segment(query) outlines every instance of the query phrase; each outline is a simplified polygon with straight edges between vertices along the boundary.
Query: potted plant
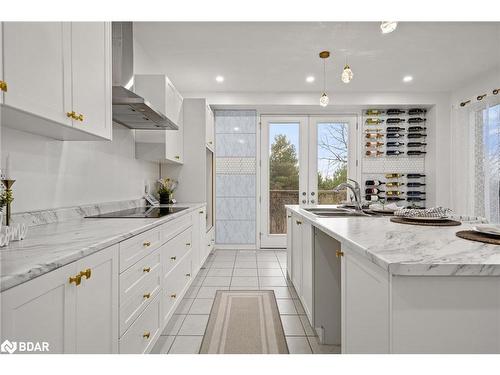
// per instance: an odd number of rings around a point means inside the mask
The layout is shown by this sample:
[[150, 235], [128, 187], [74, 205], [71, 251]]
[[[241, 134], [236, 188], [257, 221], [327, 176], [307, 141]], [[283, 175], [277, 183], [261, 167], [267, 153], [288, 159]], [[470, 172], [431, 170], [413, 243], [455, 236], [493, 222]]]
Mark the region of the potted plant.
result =
[[163, 178], [158, 180], [158, 192], [160, 204], [167, 204], [171, 203], [172, 197], [172, 195], [176, 188], [178, 184], [178, 181], [168, 178]]

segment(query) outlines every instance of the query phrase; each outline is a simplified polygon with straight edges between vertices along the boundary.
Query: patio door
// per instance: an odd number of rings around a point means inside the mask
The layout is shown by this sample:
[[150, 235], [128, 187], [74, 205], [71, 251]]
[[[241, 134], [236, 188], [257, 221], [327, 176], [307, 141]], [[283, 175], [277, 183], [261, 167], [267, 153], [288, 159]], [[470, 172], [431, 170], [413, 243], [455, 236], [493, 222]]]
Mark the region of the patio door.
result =
[[345, 191], [337, 193], [331, 192], [334, 187], [348, 178], [359, 180], [359, 172], [357, 167], [356, 130], [356, 116], [261, 116], [260, 211], [260, 248], [284, 248], [286, 244], [286, 216], [285, 205], [337, 204], [349, 198]]

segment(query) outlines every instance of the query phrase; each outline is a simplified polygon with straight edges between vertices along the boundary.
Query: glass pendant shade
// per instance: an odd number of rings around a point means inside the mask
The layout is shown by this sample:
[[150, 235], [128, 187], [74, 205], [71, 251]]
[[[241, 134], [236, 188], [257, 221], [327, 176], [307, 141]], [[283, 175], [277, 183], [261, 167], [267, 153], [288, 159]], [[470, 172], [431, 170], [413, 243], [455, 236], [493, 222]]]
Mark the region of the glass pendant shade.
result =
[[329, 98], [327, 94], [325, 93], [323, 93], [320, 98], [320, 106], [325, 107], [327, 106], [329, 102]]
[[350, 82], [353, 78], [353, 73], [351, 69], [348, 65], [345, 65], [341, 77], [342, 82], [346, 83], [346, 84]]
[[381, 23], [380, 27], [383, 34], [387, 34], [392, 32], [397, 29], [398, 22], [392, 21], [385, 21]]

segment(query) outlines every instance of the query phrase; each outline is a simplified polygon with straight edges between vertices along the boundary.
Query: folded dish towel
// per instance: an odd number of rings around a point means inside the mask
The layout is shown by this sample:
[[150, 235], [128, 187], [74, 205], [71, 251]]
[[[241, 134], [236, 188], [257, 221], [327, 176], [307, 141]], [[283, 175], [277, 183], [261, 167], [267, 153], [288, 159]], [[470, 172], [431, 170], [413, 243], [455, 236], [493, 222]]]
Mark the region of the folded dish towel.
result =
[[442, 218], [449, 217], [452, 211], [450, 209], [441, 207], [431, 207], [433, 208], [421, 209], [405, 209], [407, 208], [400, 209], [394, 212], [394, 216], [409, 217], [419, 217]]
[[369, 209], [373, 210], [388, 211], [395, 211], [400, 209], [400, 207], [396, 205], [398, 204], [392, 203], [385, 205], [384, 205], [380, 203], [376, 203], [369, 205]]

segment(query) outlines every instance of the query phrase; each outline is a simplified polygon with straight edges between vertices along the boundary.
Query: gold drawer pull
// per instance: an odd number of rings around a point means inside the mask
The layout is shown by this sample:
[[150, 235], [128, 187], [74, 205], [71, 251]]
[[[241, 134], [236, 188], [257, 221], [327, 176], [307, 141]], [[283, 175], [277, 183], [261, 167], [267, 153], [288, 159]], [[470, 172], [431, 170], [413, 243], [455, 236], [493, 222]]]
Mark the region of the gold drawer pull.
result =
[[143, 338], [149, 339], [150, 337], [150, 332], [147, 332], [143, 334]]
[[176, 256], [172, 256], [170, 259], [175, 261], [176, 260]]
[[190, 277], [191, 275], [192, 274], [188, 273], [187, 272], [186, 277]]
[[7, 82], [0, 80], [0, 91], [7, 92], [8, 87]]
[[199, 211], [200, 214], [203, 214], [205, 212], [203, 211]]
[[176, 298], [177, 297], [175, 293], [173, 294], [171, 294], [170, 297], [172, 298]]
[[149, 241], [145, 241], [143, 244], [144, 247], [149, 247], [151, 244], [151, 242]]
[[84, 119], [84, 115], [83, 114], [79, 114], [78, 116], [77, 114], [75, 119], [79, 121], [83, 122]]
[[151, 269], [150, 267], [146, 267], [148, 268], [143, 268], [143, 272], [149, 273]]
[[180, 156], [176, 156], [178, 155], [174, 156], [175, 159], [180, 159]]
[[90, 279], [91, 275], [91, 269], [86, 269], [85, 271], [81, 271], [80, 274], [81, 277], [85, 277], [86, 279]]
[[343, 252], [339, 250], [337, 250], [336, 253], [336, 257], [339, 258], [339, 257], [344, 256], [344, 252]]
[[303, 224], [302, 223], [302, 221], [296, 220], [296, 224], [299, 225]]
[[77, 119], [76, 113], [73, 111], [69, 112], [67, 112], [66, 115], [68, 118]]
[[80, 274], [69, 278], [69, 282], [70, 284], [73, 283], [76, 285], [74, 286], [79, 286], [81, 283], [81, 276]]
[[186, 243], [186, 246], [190, 246], [192, 244], [190, 243]]
[[143, 296], [143, 298], [148, 299], [152, 296], [151, 295], [150, 293], [145, 293]]

